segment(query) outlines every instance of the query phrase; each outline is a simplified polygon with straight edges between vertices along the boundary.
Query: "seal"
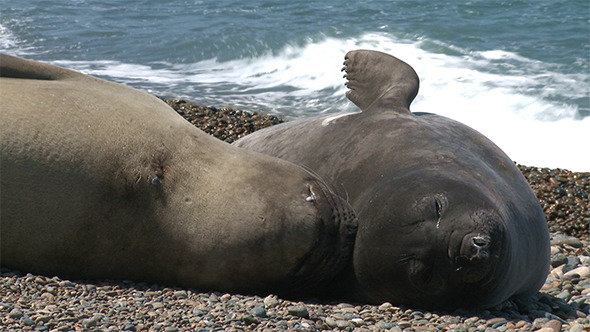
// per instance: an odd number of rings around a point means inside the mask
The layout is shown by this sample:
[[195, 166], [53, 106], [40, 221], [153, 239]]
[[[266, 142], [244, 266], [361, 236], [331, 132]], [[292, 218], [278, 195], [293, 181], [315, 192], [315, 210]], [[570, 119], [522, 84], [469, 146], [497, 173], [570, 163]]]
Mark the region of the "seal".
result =
[[493, 306], [511, 297], [527, 297], [537, 292], [546, 278], [549, 266], [549, 234], [543, 212], [534, 194], [513, 162], [494, 144], [478, 132], [456, 121], [430, 113], [411, 113], [409, 108], [418, 91], [419, 79], [412, 67], [391, 55], [370, 50], [356, 50], [348, 53], [344, 60], [349, 98], [362, 112], [322, 116], [285, 123], [256, 132], [235, 142], [237, 146], [279, 157], [306, 166], [334, 185], [340, 196], [346, 197], [358, 214], [359, 226], [354, 246], [353, 263], [334, 287], [335, 292], [346, 294], [354, 300], [373, 303], [389, 302], [421, 307], [450, 310], [454, 308], [475, 309]]
[[356, 227], [356, 218], [350, 206], [315, 175], [292, 163], [235, 147], [214, 138], [195, 128], [159, 99], [128, 87], [48, 64], [2, 55], [0, 59], [0, 99], [2, 104], [1, 141], [1, 262], [3, 266], [27, 272], [72, 279], [123, 279], [231, 292], [293, 294], [317, 294], [349, 264]]

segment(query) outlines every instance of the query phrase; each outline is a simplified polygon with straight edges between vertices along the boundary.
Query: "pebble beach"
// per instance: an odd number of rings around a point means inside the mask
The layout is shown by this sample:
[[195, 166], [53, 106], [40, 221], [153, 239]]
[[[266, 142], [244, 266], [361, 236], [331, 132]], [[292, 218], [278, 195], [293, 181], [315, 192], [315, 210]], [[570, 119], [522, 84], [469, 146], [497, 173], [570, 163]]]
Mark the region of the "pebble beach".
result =
[[[272, 295], [264, 296], [229, 294], [206, 290], [184, 289], [124, 280], [107, 280], [93, 281], [63, 280], [57, 277], [34, 275], [2, 267], [0, 281], [0, 331], [286, 331], [470, 331], [577, 331], [590, 331], [590, 198], [590, 173], [571, 172], [564, 169], [552, 169], [518, 165], [537, 196], [546, 215], [551, 236], [551, 268], [546, 281], [540, 292], [528, 300], [509, 300], [495, 307], [476, 312], [463, 311], [447, 312], [432, 311], [396, 306], [389, 303], [370, 305], [335, 301], [331, 303], [320, 302], [315, 299], [293, 301]], [[188, 121], [209, 134], [229, 143], [256, 130], [284, 122], [275, 116], [230, 109], [201, 106], [181, 100], [167, 99], [167, 103]]]

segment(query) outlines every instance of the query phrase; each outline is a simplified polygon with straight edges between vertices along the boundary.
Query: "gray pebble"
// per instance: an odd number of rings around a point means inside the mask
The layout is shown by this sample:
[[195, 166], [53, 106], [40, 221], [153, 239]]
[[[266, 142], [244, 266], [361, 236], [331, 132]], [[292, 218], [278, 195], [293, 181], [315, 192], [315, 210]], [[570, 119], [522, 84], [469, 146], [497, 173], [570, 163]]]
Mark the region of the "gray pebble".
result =
[[565, 300], [563, 301], [568, 301], [570, 300], [572, 296], [569, 292], [565, 291], [561, 292], [555, 297]]
[[584, 325], [580, 324], [572, 324], [569, 331], [572, 332], [583, 332], [585, 329]]
[[[390, 322], [382, 321], [380, 321], [375, 324], [376, 329], [377, 328], [382, 329], [388, 329], [394, 327], [394, 324]], [[408, 327], [412, 325], [411, 324], [405, 327], [404, 326], [409, 322], [398, 322], [398, 326], [403, 329]]]
[[337, 323], [336, 320], [330, 317], [327, 317], [325, 320], [326, 325], [327, 325], [332, 328], [336, 328], [337, 327]]
[[265, 297], [263, 301], [265, 308], [272, 308], [278, 305], [279, 303], [279, 302], [276, 296], [272, 295], [268, 295], [270, 296]]
[[184, 290], [174, 291], [174, 296], [178, 299], [184, 299], [188, 298], [188, 295], [186, 291]]
[[583, 247], [583, 243], [577, 238], [568, 236], [563, 234], [556, 234], [551, 240], [551, 245], [562, 245], [566, 244], [571, 246], [575, 248], [581, 248]]
[[261, 322], [258, 319], [252, 316], [248, 315], [244, 315], [242, 318], [242, 321], [249, 325], [250, 324], [258, 324]]
[[556, 253], [551, 259], [551, 266], [553, 267], [557, 267], [561, 265], [566, 264], [568, 260], [566, 255], [562, 253]]
[[296, 305], [287, 307], [288, 314], [295, 316], [305, 318], [309, 318], [309, 313], [305, 305]]
[[536, 318], [533, 322], [532, 328], [535, 329], [533, 330], [539, 329], [550, 319], [546, 318]]
[[26, 316], [22, 319], [22, 323], [25, 325], [30, 326], [34, 324], [36, 322], [30, 318]]
[[123, 327], [123, 331], [136, 331], [136, 326], [133, 324], [128, 324]]
[[384, 311], [388, 309], [393, 307], [391, 303], [387, 302], [384, 303], [379, 306], [379, 310]]
[[261, 307], [255, 307], [250, 310], [250, 312], [251, 314], [258, 317], [265, 318], [267, 317], [267, 312], [265, 308]]
[[20, 309], [16, 308], [15, 308], [11, 310], [8, 315], [10, 318], [17, 319], [21, 319], [19, 318], [23, 317], [23, 313]]

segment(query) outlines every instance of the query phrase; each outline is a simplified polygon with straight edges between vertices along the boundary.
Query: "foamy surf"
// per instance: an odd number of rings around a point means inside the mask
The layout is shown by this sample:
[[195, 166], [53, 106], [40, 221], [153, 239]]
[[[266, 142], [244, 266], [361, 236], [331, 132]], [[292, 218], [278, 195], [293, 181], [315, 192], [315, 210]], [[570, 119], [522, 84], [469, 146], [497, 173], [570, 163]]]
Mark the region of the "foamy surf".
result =
[[502, 148], [511, 158], [523, 164], [547, 167], [559, 167], [579, 171], [590, 171], [590, 159], [587, 155], [590, 129], [590, 117], [584, 117], [590, 109], [582, 109], [574, 100], [587, 100], [590, 89], [590, 77], [587, 73], [565, 74], [556, 71], [558, 65], [532, 60], [515, 53], [501, 50], [471, 51], [424, 38], [404, 39], [382, 32], [364, 33], [356, 38], [325, 38], [318, 40], [310, 40], [302, 46], [291, 45], [258, 57], [220, 61], [214, 58], [186, 64], [160, 62], [145, 64], [124, 63], [115, 61], [88, 61], [54, 60], [54, 64], [82, 71], [88, 74], [127, 84], [159, 96], [181, 98], [208, 105], [227, 106], [277, 114], [287, 119], [293, 119], [327, 113], [356, 111], [356, 107], [345, 99], [344, 75], [341, 71], [344, 53], [354, 49], [373, 49], [392, 54], [412, 65], [421, 79], [420, 93], [412, 106], [413, 111], [430, 112], [446, 116], [464, 123], [483, 133]]

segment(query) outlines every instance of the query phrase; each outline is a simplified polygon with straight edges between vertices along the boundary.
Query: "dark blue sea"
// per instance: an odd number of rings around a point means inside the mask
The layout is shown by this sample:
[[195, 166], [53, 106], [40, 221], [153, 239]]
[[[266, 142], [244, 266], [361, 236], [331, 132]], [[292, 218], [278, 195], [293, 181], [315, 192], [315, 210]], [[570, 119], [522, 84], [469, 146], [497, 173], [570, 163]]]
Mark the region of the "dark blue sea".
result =
[[2, 52], [60, 65], [137, 88], [162, 97], [183, 98], [200, 104], [274, 113], [290, 119], [320, 114], [357, 110], [344, 96], [345, 90], [341, 69], [345, 52], [355, 49], [375, 49], [395, 55], [413, 66], [421, 79], [420, 92], [411, 110], [437, 113], [464, 122], [492, 139], [517, 162], [529, 165], [564, 168], [590, 172], [590, 4], [589, 0], [471, 1], [442, 0], [386, 1], [275, 1], [267, 0], [165, 1], [71, 0], [67, 1], [3, 0], [0, 4], [0, 48]]

